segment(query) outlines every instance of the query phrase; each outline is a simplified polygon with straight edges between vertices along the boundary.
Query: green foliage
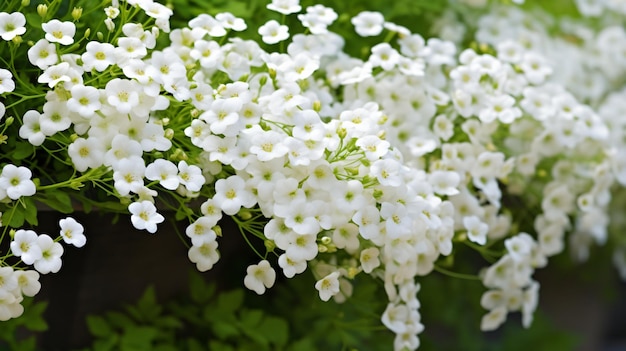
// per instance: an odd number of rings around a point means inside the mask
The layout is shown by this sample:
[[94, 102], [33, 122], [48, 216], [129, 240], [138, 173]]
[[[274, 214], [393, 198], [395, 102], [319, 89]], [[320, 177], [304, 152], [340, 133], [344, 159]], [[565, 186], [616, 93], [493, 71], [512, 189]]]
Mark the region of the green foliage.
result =
[[511, 351], [526, 350], [530, 347], [537, 351], [565, 351], [575, 349], [579, 340], [574, 333], [557, 327], [551, 319], [540, 311], [535, 312], [534, 321], [528, 329], [523, 328], [517, 314], [510, 315], [508, 320], [499, 330], [492, 332], [481, 332], [479, 328], [482, 315], [486, 313], [477, 303], [485, 289], [480, 282], [443, 277], [439, 275], [431, 275], [423, 278], [421, 284], [422, 288], [420, 294], [422, 320], [426, 325], [425, 332], [420, 335], [421, 343], [420, 350], [429, 351], [455, 351], [460, 349], [461, 345], [464, 351], [497, 351], [502, 350]]
[[257, 298], [240, 288], [220, 292], [214, 283], [206, 283], [199, 274], [193, 272], [190, 276], [190, 287], [188, 296], [163, 303], [158, 302], [155, 290], [150, 286], [135, 304], [126, 306], [120, 311], [110, 311], [98, 316], [89, 316], [86, 321], [88, 328], [94, 338], [93, 345], [82, 351], [131, 350], [190, 350], [245, 351], [282, 350], [311, 351], [323, 348], [338, 349], [385, 349], [392, 343], [392, 334], [384, 328], [378, 319], [386, 302], [381, 290], [372, 281], [360, 282], [354, 296], [345, 303], [322, 302], [311, 288], [314, 282], [312, 277], [299, 277], [279, 284], [266, 295]]
[[24, 309], [24, 313], [18, 318], [11, 319], [7, 321], [3, 321], [0, 330], [0, 351], [32, 351], [36, 350], [36, 332], [41, 332], [47, 330], [48, 326], [42, 315], [47, 307], [47, 302], [35, 302], [31, 297], [26, 297], [22, 302]]

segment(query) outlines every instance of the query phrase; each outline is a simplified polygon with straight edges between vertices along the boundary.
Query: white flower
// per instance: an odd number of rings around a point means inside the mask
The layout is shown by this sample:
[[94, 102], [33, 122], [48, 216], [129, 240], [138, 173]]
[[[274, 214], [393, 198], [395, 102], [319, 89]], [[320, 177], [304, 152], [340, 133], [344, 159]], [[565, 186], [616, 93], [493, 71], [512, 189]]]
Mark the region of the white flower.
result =
[[202, 170], [198, 166], [194, 165], [188, 165], [186, 161], [180, 161], [178, 165], [178, 177], [179, 183], [183, 185], [190, 191], [194, 192], [199, 191], [204, 184], [206, 180], [202, 174]]
[[247, 27], [243, 19], [235, 17], [232, 13], [226, 12], [221, 12], [216, 15], [215, 18], [217, 20], [221, 23], [224, 28], [231, 29], [234, 31], [244, 31]]
[[329, 274], [316, 282], [315, 287], [318, 290], [321, 301], [327, 301], [333, 296], [340, 292], [340, 288], [339, 281], [340, 273], [336, 271]]
[[508, 311], [506, 306], [500, 306], [495, 308], [485, 315], [482, 318], [480, 327], [482, 331], [491, 331], [497, 329], [500, 325], [506, 321]]
[[308, 261], [312, 260], [318, 255], [317, 234], [311, 234], [301, 235], [291, 231], [287, 234], [287, 246], [285, 251], [288, 256], [294, 260], [299, 261], [304, 260]]
[[216, 205], [220, 208], [228, 215], [235, 215], [242, 207], [251, 208], [256, 202], [255, 198], [250, 190], [246, 188], [245, 181], [241, 177], [234, 175], [224, 179], [219, 179], [215, 184], [216, 195], [212, 198]]
[[144, 201], [131, 203], [128, 207], [128, 209], [131, 214], [131, 221], [134, 227], [140, 230], [144, 229], [151, 233], [155, 233], [157, 229], [157, 224], [158, 224], [164, 221], [164, 217], [158, 213], [156, 208], [154, 204], [149, 201], [145, 200]]
[[506, 239], [504, 243], [508, 253], [512, 257], [514, 261], [518, 262], [526, 260], [530, 258], [531, 251], [536, 244], [530, 235], [526, 233], [521, 233], [513, 237]]
[[31, 297], [35, 296], [41, 289], [41, 284], [39, 281], [40, 276], [38, 272], [33, 270], [20, 270], [16, 271], [14, 275], [16, 276], [18, 285], [23, 295]]
[[34, 267], [40, 274], [54, 273], [58, 272], [62, 265], [61, 257], [64, 251], [62, 246], [60, 243], [56, 242], [49, 236], [44, 234], [38, 236], [37, 243], [41, 250], [42, 256], [34, 262]]
[[197, 268], [200, 272], [204, 272], [210, 270], [213, 266], [219, 259], [219, 252], [217, 249], [218, 245], [217, 241], [213, 240], [211, 241], [202, 241], [199, 245], [195, 245], [190, 248], [188, 252], [188, 257], [191, 262], [195, 263]]
[[96, 111], [101, 108], [100, 96], [100, 92], [97, 88], [90, 86], [85, 86], [81, 84], [77, 84], [71, 87], [71, 98], [67, 102], [67, 109], [71, 111], [76, 112], [83, 117], [88, 118], [94, 115]]
[[16, 36], [24, 34], [27, 30], [25, 28], [26, 20], [25, 16], [20, 12], [8, 13], [4, 12], [0, 12], [0, 36], [4, 41], [9, 41], [16, 37]]
[[17, 298], [13, 293], [8, 291], [0, 290], [0, 321], [6, 321], [12, 318], [18, 317], [23, 314], [24, 308], [20, 303], [22, 300], [22, 298]]
[[33, 230], [28, 230], [18, 229], [15, 233], [13, 240], [10, 245], [11, 250], [14, 255], [19, 257], [24, 263], [29, 265], [33, 264], [36, 260], [40, 259], [42, 255], [42, 251], [37, 242], [38, 235]]
[[263, 25], [259, 27], [258, 32], [262, 37], [263, 42], [267, 44], [275, 44], [288, 38], [289, 36], [289, 29], [286, 25], [282, 25], [274, 20], [270, 20]]
[[371, 169], [371, 174], [377, 178], [381, 185], [386, 186], [398, 187], [402, 183], [402, 179], [400, 175], [401, 165], [397, 160], [389, 158], [387, 159], [383, 159], [377, 160], [372, 164]]
[[6, 291], [10, 292], [18, 287], [18, 282], [17, 278], [16, 273], [12, 267], [0, 267], [0, 292]]
[[38, 111], [34, 110], [28, 110], [24, 115], [22, 119], [23, 123], [19, 130], [18, 134], [22, 138], [27, 139], [32, 145], [37, 146], [41, 145], [45, 139], [45, 134], [41, 131], [40, 119], [41, 115]]
[[145, 171], [145, 164], [143, 158], [134, 156], [132, 157], [123, 159], [118, 162], [113, 170], [114, 187], [120, 195], [124, 196], [128, 195], [133, 187], [140, 187], [144, 185], [143, 178]]
[[265, 292], [266, 288], [271, 288], [275, 281], [276, 275], [275, 271], [267, 260], [263, 260], [257, 265], [250, 265], [247, 269], [247, 274], [244, 279], [244, 285], [249, 289], [254, 291], [258, 294], [261, 295]]
[[102, 43], [94, 41], [90, 41], [86, 46], [86, 51], [82, 55], [83, 67], [86, 71], [90, 71], [94, 69], [99, 72], [103, 71], [112, 64], [116, 63], [115, 58], [115, 48], [112, 44], [106, 43]]
[[100, 139], [96, 137], [91, 137], [87, 138], [78, 138], [68, 146], [68, 153], [77, 171], [82, 172], [86, 171], [89, 168], [96, 168], [100, 166], [104, 163], [104, 148]]
[[451, 196], [459, 193], [458, 187], [460, 182], [460, 177], [457, 172], [449, 171], [442, 171], [438, 170], [431, 173], [428, 178], [429, 183], [433, 186], [433, 191], [438, 194]]
[[487, 233], [489, 228], [487, 224], [482, 222], [479, 217], [475, 216], [467, 216], [463, 218], [463, 224], [465, 228], [468, 232], [467, 233], [469, 240], [476, 243], [480, 245], [485, 245], [487, 238]]
[[140, 159], [142, 164], [144, 163], [142, 156], [143, 154], [143, 150], [141, 144], [137, 141], [124, 134], [118, 134], [112, 139], [110, 149], [104, 154], [104, 164], [108, 166], [112, 166], [113, 169], [117, 169], [117, 167], [122, 160], [134, 158], [135, 160]]
[[251, 136], [252, 140], [251, 139], [252, 144], [250, 148], [250, 152], [255, 155], [256, 155], [259, 161], [268, 161], [286, 155], [289, 150], [284, 144], [284, 134], [272, 130], [264, 131], [253, 127], [243, 132]]
[[400, 61], [400, 54], [393, 48], [387, 43], [380, 43], [371, 48], [371, 54], [368, 61], [374, 68], [379, 66], [386, 70], [390, 70], [394, 68]]
[[18, 199], [23, 196], [30, 196], [34, 195], [36, 191], [36, 187], [34, 183], [31, 179], [32, 173], [28, 168], [22, 166], [18, 167], [12, 164], [6, 164], [3, 168], [0, 174], [0, 187], [6, 192], [7, 196], [13, 200]]
[[10, 71], [5, 69], [0, 68], [0, 94], [13, 91], [15, 87], [15, 83], [12, 78], [13, 77]]
[[60, 234], [63, 239], [67, 244], [71, 244], [79, 248], [84, 246], [86, 242], [86, 238], [84, 234], [84, 230], [83, 226], [72, 217], [69, 217], [59, 220]]
[[40, 83], [47, 83], [50, 88], [54, 87], [60, 82], [71, 82], [70, 73], [71, 68], [68, 62], [62, 62], [52, 66], [47, 67], [42, 74], [38, 77], [37, 81]]
[[360, 258], [361, 266], [364, 272], [369, 274], [376, 268], [380, 265], [379, 254], [379, 250], [375, 247], [371, 247], [361, 251]]
[[193, 29], [198, 28], [202, 29], [205, 33], [212, 37], [221, 37], [227, 34], [227, 33], [223, 25], [212, 16], [207, 14], [201, 14], [194, 18], [189, 21], [189, 27]]
[[351, 23], [355, 26], [355, 30], [361, 37], [374, 36], [379, 35], [383, 29], [383, 25], [385, 21], [383, 16], [380, 12], [364, 11], [351, 19]]
[[305, 271], [307, 267], [306, 260], [294, 260], [284, 253], [279, 256], [278, 263], [283, 270], [285, 277], [290, 278], [294, 277], [297, 274], [299, 274]]
[[169, 19], [173, 14], [172, 10], [166, 6], [157, 2], [147, 1], [140, 1], [139, 5], [145, 12], [149, 16], [158, 20], [159, 19], [169, 20]]
[[178, 167], [172, 162], [168, 160], [162, 159], [156, 159], [155, 161], [147, 166], [145, 172], [145, 177], [150, 180], [159, 181], [160, 185], [169, 190], [176, 190], [180, 183], [180, 179], [178, 176]]
[[115, 19], [120, 13], [120, 12], [119, 8], [112, 6], [110, 6], [103, 9], [108, 18]]
[[71, 45], [74, 41], [74, 36], [76, 31], [76, 27], [74, 23], [65, 21], [66, 22], [62, 22], [56, 19], [53, 19], [48, 22], [42, 24], [42, 29], [46, 32], [45, 37], [49, 42], [54, 42], [58, 43], [62, 45]]
[[30, 62], [41, 69], [45, 69], [50, 66], [55, 64], [58, 62], [58, 58], [55, 45], [51, 43], [44, 39], [40, 39], [40, 40], [28, 50], [28, 57]]
[[285, 220], [285, 224], [295, 232], [301, 235], [310, 234], [316, 234], [321, 230], [320, 225], [316, 217], [318, 213], [317, 204], [314, 202], [303, 200], [297, 200], [285, 204], [275, 205], [274, 213]]
[[107, 98], [107, 102], [119, 112], [123, 114], [127, 114], [131, 112], [131, 110], [139, 104], [139, 95], [140, 89], [139, 84], [134, 81], [130, 80], [115, 78], [108, 82], [105, 87], [105, 90]]
[[278, 12], [284, 15], [288, 15], [289, 14], [298, 12], [301, 10], [301, 6], [299, 4], [299, 0], [272, 0], [272, 2], [266, 6], [270, 10]]
[[185, 232], [188, 237], [192, 239], [192, 245], [196, 246], [200, 246], [204, 242], [215, 241], [217, 237], [215, 232], [212, 228], [217, 224], [217, 221], [213, 218], [209, 216], [200, 217], [186, 228]]

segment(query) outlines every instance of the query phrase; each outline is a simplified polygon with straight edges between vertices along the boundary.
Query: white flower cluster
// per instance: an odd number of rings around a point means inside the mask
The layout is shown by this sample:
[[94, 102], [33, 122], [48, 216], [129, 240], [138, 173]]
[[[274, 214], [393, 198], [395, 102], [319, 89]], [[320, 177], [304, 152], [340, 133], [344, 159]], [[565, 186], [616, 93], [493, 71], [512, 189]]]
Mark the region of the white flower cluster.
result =
[[[381, 322], [396, 335], [394, 349], [418, 349], [421, 325], [418, 278], [438, 269], [437, 260], [463, 245], [496, 259], [480, 275], [487, 290], [480, 301], [487, 311], [481, 326], [485, 331], [497, 328], [511, 311], [521, 311], [525, 327], [529, 325], [538, 300], [539, 283], [531, 279], [534, 269], [546, 266], [549, 257], [564, 251], [567, 232], [580, 259], [586, 257], [590, 241], [607, 241], [608, 207], [615, 178], [626, 184], [625, 127], [615, 115], [626, 111], [624, 91], [603, 100], [615, 76], [626, 72], [623, 61], [611, 70], [590, 63], [599, 57], [617, 62], [623, 28], [604, 29], [599, 36], [608, 38], [583, 60], [586, 45], [561, 44], [587, 71], [574, 79], [573, 71], [553, 63], [555, 52], [540, 50], [558, 41], [537, 43], [550, 37], [544, 26], [517, 9], [498, 10], [477, 20], [476, 40], [486, 45], [464, 50], [454, 41], [423, 37], [368, 10], [351, 19], [358, 36], [375, 37], [385, 33], [391, 40], [374, 45], [363, 60], [344, 53], [344, 39], [328, 29], [339, 16], [330, 8], [316, 4], [297, 16], [308, 34], [290, 34], [287, 26], [271, 19], [256, 31], [267, 48], [279, 43], [286, 51], [264, 50], [258, 42], [227, 36], [248, 29], [245, 22], [229, 13], [197, 16], [184, 28], [169, 29], [170, 9], [150, 0], [115, 2], [105, 10], [105, 26], [112, 34], [119, 25], [121, 36], [87, 40], [80, 52], [65, 50], [77, 40], [75, 23], [53, 19], [42, 24], [44, 35], [28, 51], [29, 62], [42, 71], [36, 81], [49, 87], [41, 111], [33, 109], [22, 115], [19, 136], [35, 146], [57, 141], [82, 181], [96, 179], [125, 205], [135, 228], [153, 233], [164, 219], [158, 206], [184, 207], [197, 198], [200, 209], [182, 212], [191, 221], [185, 232], [191, 243], [187, 256], [202, 271], [210, 270], [219, 259], [218, 238], [223, 235], [219, 223], [223, 215], [231, 216], [244, 232], [263, 241], [268, 252], [247, 269], [243, 285], [261, 295], [276, 282], [276, 264], [289, 279], [311, 268], [321, 300], [342, 302], [352, 294], [352, 279], [363, 272], [383, 281], [389, 301]], [[12, 235], [11, 252], [37, 271], [16, 271], [8, 267], [0, 267], [0, 318], [19, 316], [21, 295], [33, 296], [39, 289], [38, 274], [59, 271], [63, 247], [49, 236], [20, 228]], [[0, 197], [15, 200], [55, 187], [34, 185], [31, 169], [7, 164], [0, 175]], [[0, 13], [0, 37], [9, 41], [24, 33], [24, 15]], [[82, 226], [69, 217], [61, 222], [60, 238], [78, 247], [86, 244]], [[287, 15], [303, 11], [298, 0], [273, 0], [266, 8]], [[120, 13], [141, 8], [154, 24], [121, 23]], [[0, 69], [0, 95], [16, 88], [10, 70]], [[601, 86], [597, 90], [563, 88], [580, 78]], [[155, 45], [162, 33], [168, 33], [170, 45], [161, 49]], [[524, 207], [537, 209], [537, 213], [523, 214]], [[491, 248], [500, 244], [504, 255]], [[594, 73], [603, 73], [597, 82]]]

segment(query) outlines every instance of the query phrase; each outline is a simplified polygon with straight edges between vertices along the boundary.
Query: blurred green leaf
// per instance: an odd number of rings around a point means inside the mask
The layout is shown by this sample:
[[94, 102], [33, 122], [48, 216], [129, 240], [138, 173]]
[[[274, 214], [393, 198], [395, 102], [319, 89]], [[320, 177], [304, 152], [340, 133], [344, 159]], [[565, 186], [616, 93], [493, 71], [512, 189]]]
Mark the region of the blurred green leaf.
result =
[[86, 320], [87, 326], [91, 334], [97, 337], [106, 337], [113, 333], [113, 330], [103, 317], [99, 316], [89, 315]]

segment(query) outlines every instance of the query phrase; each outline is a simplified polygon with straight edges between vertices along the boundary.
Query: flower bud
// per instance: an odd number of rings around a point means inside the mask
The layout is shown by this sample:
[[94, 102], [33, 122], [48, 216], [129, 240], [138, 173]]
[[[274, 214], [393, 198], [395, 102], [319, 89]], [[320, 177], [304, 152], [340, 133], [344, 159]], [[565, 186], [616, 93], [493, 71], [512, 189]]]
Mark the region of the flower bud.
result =
[[82, 15], [83, 10], [82, 7], [74, 7], [71, 13], [71, 15], [74, 20], [74, 21], [78, 21]]
[[9, 234], [11, 239], [13, 239], [15, 235], [16, 231], [15, 229], [10, 229]]
[[322, 108], [321, 101], [317, 100], [316, 99], [313, 103], [313, 110], [317, 112], [320, 112], [321, 108]]
[[111, 18], [108, 18], [104, 20], [105, 26], [106, 26], [108, 31], [110, 32], [114, 31], [115, 27], [115, 24]]
[[321, 238], [321, 243], [325, 245], [329, 245], [332, 241], [331, 237], [325, 236]]
[[342, 139], [344, 139], [347, 135], [347, 130], [345, 128], [341, 127], [337, 129], [337, 135]]
[[19, 46], [23, 41], [22, 37], [20, 35], [16, 35], [18, 36], [15, 36], [12, 40], [13, 43], [17, 46]]
[[8, 117], [5, 121], [5, 126], [7, 126], [7, 127], [11, 125], [12, 125], [15, 119], [13, 116]]
[[223, 232], [222, 231], [221, 226], [217, 225], [212, 228], [212, 229], [215, 233], [217, 237], [222, 237]]
[[88, 38], [90, 34], [91, 30], [91, 28], [87, 28], [84, 34], [84, 38]]
[[319, 253], [323, 253], [327, 252], [327, 247], [321, 244], [319, 244], [318, 247], [318, 251]]
[[263, 74], [259, 80], [259, 83], [261, 87], [265, 85], [267, 82], [267, 76], [264, 75]]
[[252, 217], [252, 213], [251, 215], [250, 211], [244, 210], [242, 210], [238, 213], [238, 217], [245, 221], [251, 219]]
[[172, 140], [174, 136], [174, 130], [170, 128], [167, 128], [164, 133], [165, 138]]
[[96, 36], [99, 41], [103, 41], [104, 37], [103, 33], [99, 31], [96, 34]]
[[30, 4], [30, 0], [22, 0], [21, 3], [21, 7], [28, 7]]
[[265, 240], [264, 243], [265, 249], [266, 247], [267, 252], [273, 252], [275, 250], [276, 246], [276, 244], [271, 240]]
[[361, 271], [358, 268], [354, 267], [350, 267], [348, 268], [347, 277], [348, 279], [352, 279]]
[[198, 109], [192, 109], [190, 113], [191, 115], [191, 117], [196, 118], [199, 116], [200, 112]]
[[43, 18], [47, 15], [48, 7], [46, 4], [39, 4], [37, 7], [37, 12], [39, 16]]

